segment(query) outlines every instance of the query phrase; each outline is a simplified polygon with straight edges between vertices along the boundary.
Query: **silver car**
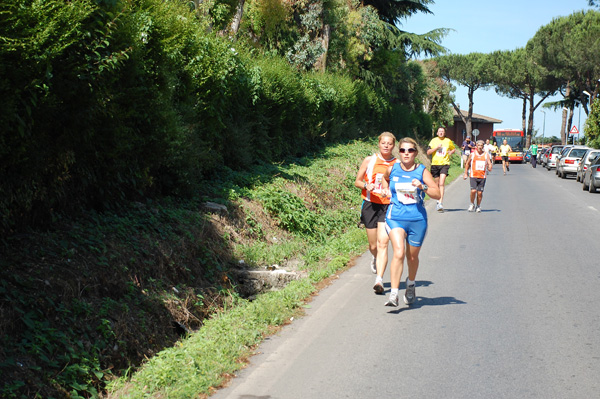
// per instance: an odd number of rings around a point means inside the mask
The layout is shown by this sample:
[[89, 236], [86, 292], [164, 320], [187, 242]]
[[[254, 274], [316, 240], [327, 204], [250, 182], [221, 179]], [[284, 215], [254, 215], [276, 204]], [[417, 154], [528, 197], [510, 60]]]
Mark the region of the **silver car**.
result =
[[558, 176], [564, 179], [569, 175], [576, 175], [579, 163], [589, 148], [590, 147], [575, 145], [570, 147], [566, 146], [561, 153], [561, 155], [557, 162], [556, 168], [556, 172]]
[[596, 149], [588, 149], [582, 158], [577, 170], [576, 179], [577, 182], [582, 182], [584, 173], [590, 165], [600, 154], [600, 150]]
[[584, 174], [582, 181], [582, 188], [584, 191], [587, 190], [591, 193], [595, 193], [597, 189], [600, 189], [600, 157], [598, 157], [587, 169]]
[[543, 167], [545, 167], [550, 149], [549, 147], [545, 148], [541, 148], [543, 149], [538, 153], [538, 163]]
[[562, 150], [564, 146], [562, 145], [554, 145], [548, 153], [548, 157], [545, 166], [548, 171], [551, 169], [556, 167], [556, 160], [558, 156]]

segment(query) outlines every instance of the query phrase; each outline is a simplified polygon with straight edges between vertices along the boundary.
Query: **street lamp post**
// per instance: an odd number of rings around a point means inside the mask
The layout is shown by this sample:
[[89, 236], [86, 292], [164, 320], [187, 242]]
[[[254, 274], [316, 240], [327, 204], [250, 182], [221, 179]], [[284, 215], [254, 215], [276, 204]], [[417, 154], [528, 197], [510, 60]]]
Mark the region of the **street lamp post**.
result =
[[588, 103], [589, 103], [591, 107], [591, 102], [592, 98], [591, 94], [589, 92], [584, 90], [582, 93], [584, 94], [588, 97], [589, 97]]
[[[580, 125], [581, 110], [582, 106], [581, 102], [579, 102], [579, 108], [578, 125], [578, 131], [581, 132]], [[575, 136], [577, 135], [573, 135], [573, 144], [575, 144]]]
[[[582, 104], [581, 100], [577, 99], [574, 99], [574, 102], [578, 104], [579, 112], [578, 120], [578, 124], [577, 128], [579, 132], [581, 131], [580, 128], [580, 124], [581, 110]], [[572, 144], [575, 144], [575, 134], [573, 134], [573, 139]], [[567, 139], [567, 145], [568, 143], [568, 137]]]

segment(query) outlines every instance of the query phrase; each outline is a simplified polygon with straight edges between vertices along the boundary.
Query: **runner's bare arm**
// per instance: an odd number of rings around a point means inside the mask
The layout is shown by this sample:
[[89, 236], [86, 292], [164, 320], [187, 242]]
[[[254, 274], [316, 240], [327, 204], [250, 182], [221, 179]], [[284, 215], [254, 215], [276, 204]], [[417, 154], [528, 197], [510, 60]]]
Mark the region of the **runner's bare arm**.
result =
[[[358, 188], [363, 189], [365, 188], [365, 175], [367, 168], [372, 156], [367, 156], [363, 161], [358, 171], [355, 182], [355, 186]], [[374, 185], [372, 184], [367, 184], [366, 188], [369, 192], [374, 189], [372, 188], [374, 187], [370, 187], [370, 190], [369, 190], [369, 186], [372, 186]]]
[[471, 160], [471, 158], [473, 154], [470, 154], [467, 159], [466, 162], [465, 167], [465, 171], [463, 177], [464, 180], [466, 180], [468, 176], [468, 172], [470, 168]]
[[[423, 173], [423, 180], [428, 187], [428, 189], [424, 192], [431, 198], [437, 200], [441, 198], [441, 191], [440, 193], [439, 185], [436, 183], [429, 170], [425, 169]], [[420, 187], [421, 189], [424, 187]]]

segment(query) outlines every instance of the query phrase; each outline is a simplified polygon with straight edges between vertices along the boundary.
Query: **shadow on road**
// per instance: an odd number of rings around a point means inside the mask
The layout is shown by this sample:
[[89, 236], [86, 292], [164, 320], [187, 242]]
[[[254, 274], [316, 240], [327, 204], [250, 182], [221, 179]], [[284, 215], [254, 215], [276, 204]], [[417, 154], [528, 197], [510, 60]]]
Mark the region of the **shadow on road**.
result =
[[[444, 213], [455, 212], [467, 212], [467, 208], [453, 209], [449, 209], [445, 208], [444, 211]], [[501, 210], [497, 209], [486, 209], [482, 208], [482, 213], [493, 212], [501, 212]], [[474, 213], [476, 212], [471, 212]]]
[[[431, 298], [420, 296], [418, 290], [417, 291], [417, 299], [412, 305], [408, 306], [404, 305], [402, 301], [400, 301], [402, 307], [395, 309], [389, 311], [388, 313], [397, 314], [407, 310], [416, 309], [426, 306], [440, 306], [447, 305], [466, 304], [466, 302], [457, 299], [453, 297], [443, 297]], [[419, 281], [417, 280], [416, 284], [417, 290], [420, 287], [425, 287], [429, 286], [434, 283], [430, 281]], [[403, 296], [403, 291], [406, 287], [405, 281], [400, 284], [400, 291], [399, 295]], [[389, 288], [389, 283], [385, 285]]]
[[393, 314], [398, 314], [405, 311], [417, 309], [426, 306], [440, 306], [445, 305], [466, 304], [466, 302], [457, 299], [453, 297], [444, 297], [430, 298], [417, 296], [417, 300], [410, 306], [404, 305], [401, 300], [401, 306], [405, 306], [400, 308], [389, 311], [388, 313]]

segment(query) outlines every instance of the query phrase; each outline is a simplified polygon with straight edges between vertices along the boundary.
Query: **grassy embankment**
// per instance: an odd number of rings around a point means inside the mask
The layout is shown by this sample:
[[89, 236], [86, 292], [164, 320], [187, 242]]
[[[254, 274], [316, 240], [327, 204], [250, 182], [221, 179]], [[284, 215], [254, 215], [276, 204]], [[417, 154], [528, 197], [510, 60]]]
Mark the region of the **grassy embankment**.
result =
[[[331, 146], [317, 154], [282, 165], [263, 165], [246, 172], [230, 172], [208, 184], [207, 195], [195, 200], [150, 200], [113, 211], [87, 213], [76, 218], [60, 215], [51, 229], [27, 232], [0, 240], [2, 310], [0, 365], [0, 397], [91, 397], [106, 389], [111, 397], [156, 397], [185, 398], [207, 395], [240, 367], [264, 337], [302, 313], [304, 304], [326, 279], [347, 267], [352, 259], [366, 251], [366, 235], [358, 226], [361, 197], [353, 184], [360, 161], [376, 149], [376, 141], [359, 141]], [[306, 277], [276, 292], [270, 292], [248, 299], [241, 297], [231, 270], [238, 268], [241, 260], [254, 269], [276, 264], [305, 273]], [[210, 213], [202, 209], [206, 200], [227, 205], [226, 213]], [[181, 339], [172, 327], [173, 321], [193, 332]], [[461, 173], [455, 160], [450, 179]]]
[[[239, 300], [235, 309], [220, 313], [205, 324], [201, 330], [147, 362], [144, 367], [127, 381], [122, 380], [113, 385], [112, 397], [142, 398], [149, 394], [154, 397], [185, 398], [200, 394], [208, 394], [226, 378], [245, 364], [244, 359], [251, 355], [254, 347], [267, 335], [274, 331], [273, 327], [282, 325], [295, 316], [301, 314], [302, 305], [316, 289], [316, 284], [346, 267], [352, 258], [364, 253], [366, 242], [364, 231], [356, 227], [359, 216], [360, 201], [358, 191], [353, 185], [356, 171], [362, 159], [376, 148], [374, 143], [357, 142], [349, 145], [338, 146], [327, 150], [320, 159], [314, 159], [302, 166], [294, 165], [282, 168], [282, 172], [296, 177], [290, 180], [272, 183], [275, 187], [279, 184], [288, 185], [302, 175], [309, 187], [316, 185], [319, 192], [331, 191], [336, 193], [333, 197], [336, 206], [325, 213], [331, 213], [331, 222], [344, 225], [337, 234], [321, 237], [316, 242], [310, 239], [302, 243], [291, 241], [286, 244], [302, 255], [304, 266], [309, 272], [309, 278], [291, 284], [280, 291], [261, 295], [253, 302]], [[271, 248], [259, 245], [259, 249], [247, 247], [239, 249], [239, 254], [249, 256], [259, 263], [266, 261], [274, 261]], [[454, 156], [448, 183], [462, 174], [459, 158]], [[343, 174], [341, 181], [329, 180], [329, 176]], [[332, 214], [344, 215], [341, 219]]]

